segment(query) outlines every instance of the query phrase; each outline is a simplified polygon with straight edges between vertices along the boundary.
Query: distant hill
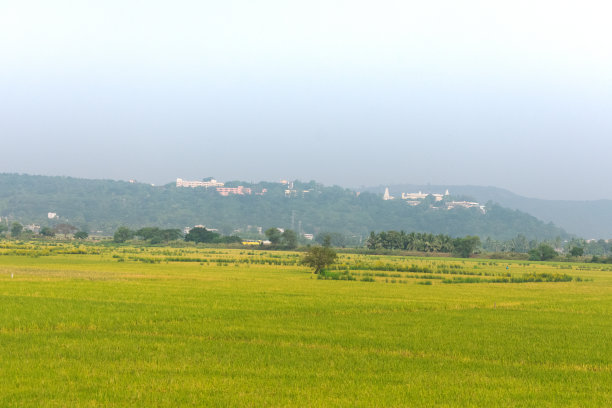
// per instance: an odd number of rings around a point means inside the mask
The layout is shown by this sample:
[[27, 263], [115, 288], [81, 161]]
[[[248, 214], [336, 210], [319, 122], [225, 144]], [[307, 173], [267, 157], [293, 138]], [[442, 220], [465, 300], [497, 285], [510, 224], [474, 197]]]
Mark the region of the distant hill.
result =
[[[510, 239], [521, 233], [530, 239], [553, 239], [558, 236], [567, 237], [568, 233], [552, 224], [545, 223], [526, 213], [493, 205], [489, 206], [485, 214], [478, 209], [432, 209], [427, 205], [409, 206], [402, 200], [383, 201], [381, 195], [366, 192], [359, 194], [354, 191], [335, 186], [329, 187], [313, 182], [306, 183], [296, 182], [290, 194], [286, 195], [287, 186], [279, 183], [260, 183], [228, 182], [225, 187], [242, 185], [252, 189], [252, 194], [221, 196], [215, 189], [177, 187], [173, 184], [156, 187], [146, 184], [107, 180], [96, 180], [11, 174], [0, 174], [0, 216], [6, 222], [36, 223], [42, 226], [65, 222], [90, 231], [111, 234], [119, 226], [124, 225], [129, 227], [158, 226], [164, 228], [179, 228], [201, 224], [228, 234], [237, 230], [241, 233], [272, 227], [292, 228], [307, 233], [331, 231], [363, 239], [372, 231], [391, 230], [439, 233], [455, 236], [476, 235], [502, 240]], [[58, 219], [48, 220], [48, 212], [57, 213]], [[256, 195], [264, 190], [266, 194]]]
[[438, 185], [417, 185], [405, 184], [399, 185], [381, 186], [366, 188], [365, 191], [382, 194], [385, 187], [389, 187], [391, 194], [399, 194], [405, 192], [421, 191], [435, 193], [443, 192], [447, 189], [454, 195], [461, 195], [470, 197], [482, 203], [491, 201], [500, 204], [501, 206], [526, 212], [546, 222], [552, 222], [569, 232], [585, 238], [607, 239], [612, 238], [612, 200], [577, 201], [563, 200], [548, 200], [524, 197], [503, 189], [495, 187]]

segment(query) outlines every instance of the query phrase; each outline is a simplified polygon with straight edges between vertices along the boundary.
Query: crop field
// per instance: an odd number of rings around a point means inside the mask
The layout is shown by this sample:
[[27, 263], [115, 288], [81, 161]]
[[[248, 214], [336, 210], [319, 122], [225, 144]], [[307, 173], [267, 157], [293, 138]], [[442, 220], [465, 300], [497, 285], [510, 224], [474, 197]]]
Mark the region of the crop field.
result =
[[342, 254], [334, 268], [318, 276], [300, 264], [301, 253], [244, 249], [146, 247], [85, 244], [0, 241], [0, 407], [268, 406], [525, 407], [612, 407], [612, 269], [610, 265], [441, 258], [425, 258]]

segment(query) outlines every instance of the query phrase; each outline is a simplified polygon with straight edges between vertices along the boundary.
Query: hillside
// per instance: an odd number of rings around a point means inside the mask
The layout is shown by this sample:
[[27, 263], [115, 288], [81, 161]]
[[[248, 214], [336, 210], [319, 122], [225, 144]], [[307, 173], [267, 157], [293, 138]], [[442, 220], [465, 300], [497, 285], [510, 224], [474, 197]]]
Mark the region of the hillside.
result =
[[524, 197], [503, 189], [495, 187], [473, 186], [427, 185], [416, 185], [406, 184], [365, 188], [366, 191], [383, 194], [385, 187], [389, 187], [392, 194], [403, 192], [419, 191], [437, 193], [442, 192], [449, 189], [452, 194], [470, 197], [482, 203], [486, 203], [490, 201], [497, 203], [504, 207], [528, 213], [546, 222], [552, 222], [569, 232], [587, 238], [607, 239], [612, 237], [612, 200], [575, 201], [567, 200], [548, 200]]
[[[354, 191], [335, 186], [327, 187], [313, 182], [305, 183], [295, 182], [294, 191], [289, 198], [285, 193], [286, 186], [279, 183], [263, 183], [253, 184], [233, 182], [226, 183], [226, 187], [241, 185], [252, 188], [254, 194], [222, 196], [214, 189], [177, 187], [173, 184], [156, 187], [143, 183], [10, 174], [0, 174], [0, 216], [6, 222], [36, 223], [42, 226], [65, 221], [88, 231], [110, 234], [121, 224], [134, 228], [153, 225], [165, 228], [179, 228], [201, 224], [211, 228], [218, 228], [222, 233], [242, 232], [255, 232], [257, 226], [268, 228], [274, 226], [294, 229], [315, 234], [325, 231], [334, 231], [363, 239], [372, 230], [399, 230], [448, 234], [452, 236], [476, 235], [503, 240], [522, 234], [531, 239], [551, 239], [558, 236], [567, 237], [567, 232], [553, 225], [545, 223], [528, 214], [494, 205], [489, 206], [485, 214], [477, 209], [432, 209], [427, 205], [409, 206], [401, 200], [383, 201], [380, 195], [366, 192], [359, 194]], [[48, 212], [57, 213], [58, 219], [48, 220]], [[266, 194], [256, 195], [264, 189]]]

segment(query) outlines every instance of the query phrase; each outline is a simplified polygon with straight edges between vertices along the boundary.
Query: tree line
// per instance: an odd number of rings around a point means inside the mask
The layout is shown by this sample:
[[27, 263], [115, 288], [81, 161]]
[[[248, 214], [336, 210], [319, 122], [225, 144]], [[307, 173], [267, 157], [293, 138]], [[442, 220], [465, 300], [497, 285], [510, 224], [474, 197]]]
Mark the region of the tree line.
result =
[[132, 230], [128, 227], [122, 226], [117, 229], [113, 236], [114, 243], [123, 243], [134, 238], [139, 238], [151, 244], [159, 244], [182, 239], [187, 242], [202, 243], [208, 243], [225, 244], [238, 243], [243, 242], [241, 238], [234, 235], [224, 236], [214, 231], [210, 231], [203, 227], [195, 227], [190, 229], [188, 233], [183, 236], [182, 230], [176, 229], [162, 229], [158, 227], [146, 227], [136, 230]]
[[391, 231], [383, 231], [379, 233], [371, 232], [369, 237], [366, 242], [366, 247], [373, 250], [380, 248], [391, 250], [400, 250], [422, 252], [430, 252], [451, 253], [463, 257], [468, 257], [481, 247], [480, 237], [474, 236], [469, 236], [454, 238], [444, 234], [437, 234], [413, 232], [409, 233], [402, 231]]

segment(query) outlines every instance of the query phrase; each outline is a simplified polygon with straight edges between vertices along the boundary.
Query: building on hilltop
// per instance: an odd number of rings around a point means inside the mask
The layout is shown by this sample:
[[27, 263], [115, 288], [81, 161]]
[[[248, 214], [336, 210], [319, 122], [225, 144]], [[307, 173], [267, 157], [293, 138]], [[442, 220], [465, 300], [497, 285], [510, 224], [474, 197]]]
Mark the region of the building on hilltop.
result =
[[383, 196], [383, 200], [392, 200], [395, 198], [389, 194], [389, 188], [387, 187]]
[[184, 180], [180, 178], [177, 178], [176, 183], [176, 187], [192, 187], [190, 188], [203, 187], [207, 188], [210, 187], [223, 187], [224, 183], [218, 181], [212, 178], [206, 181], [192, 181]]
[[[420, 192], [416, 193], [402, 193], [402, 199], [407, 200], [412, 200], [408, 203], [415, 206], [414, 201], [415, 200], [422, 200], [426, 198], [429, 194]], [[444, 194], [436, 194], [438, 193], [431, 194], [434, 197], [435, 201], [442, 201], [444, 197], [445, 197], [449, 196], [449, 192], [447, 188]]]
[[481, 212], [485, 213], [486, 211], [486, 207], [482, 205], [481, 206], [478, 202], [458, 201], [451, 201], [446, 204], [448, 210], [459, 207], [464, 208], [476, 208], [480, 209]]
[[228, 187], [217, 187], [216, 190], [220, 195], [225, 196], [229, 196], [230, 194], [235, 195], [250, 195], [252, 194], [252, 190], [251, 188], [247, 188], [243, 186], [239, 186], [234, 188]]

